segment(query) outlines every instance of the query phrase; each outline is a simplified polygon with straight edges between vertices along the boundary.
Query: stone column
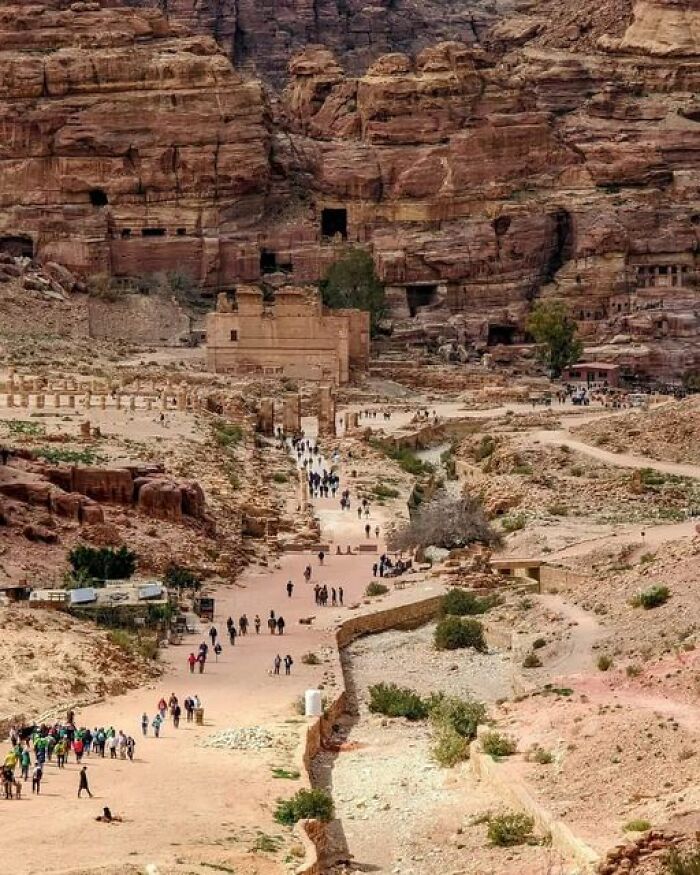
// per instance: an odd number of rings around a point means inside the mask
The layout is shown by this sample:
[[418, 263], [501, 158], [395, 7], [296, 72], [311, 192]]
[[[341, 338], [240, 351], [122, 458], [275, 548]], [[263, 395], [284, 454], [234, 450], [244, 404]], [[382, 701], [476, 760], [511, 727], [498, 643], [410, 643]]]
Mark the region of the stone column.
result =
[[71, 393], [71, 394], [68, 395], [68, 407], [74, 409], [76, 405], [75, 402], [75, 395]]
[[38, 393], [36, 396], [36, 405], [37, 409], [43, 409], [45, 405], [45, 397], [43, 393]]
[[58, 410], [61, 406], [61, 394], [57, 392], [54, 395], [54, 407]]
[[168, 398], [167, 394], [164, 390], [160, 396], [160, 406], [163, 411], [167, 410], [168, 404]]
[[332, 394], [331, 386], [323, 386], [318, 389], [318, 429], [319, 436], [335, 436], [336, 432], [336, 421], [335, 400]]
[[9, 408], [13, 408], [14, 406], [14, 395], [12, 391], [10, 391], [7, 395], [7, 407]]
[[24, 381], [23, 383], [23, 387], [20, 393], [20, 397], [19, 402], [21, 407], [25, 408], [29, 406], [29, 397], [27, 393], [24, 389]]
[[148, 411], [152, 411], [153, 401], [150, 395], [147, 395], [145, 401], [146, 399], [146, 410]]
[[301, 430], [301, 403], [300, 394], [289, 395], [284, 398], [283, 407], [283, 429], [288, 434], [298, 434]]
[[256, 429], [258, 432], [267, 436], [272, 436], [274, 433], [274, 400], [271, 398], [262, 398], [258, 407]]
[[102, 410], [106, 410], [106, 404], [107, 398], [106, 394], [101, 394], [99, 397], [99, 405]]
[[187, 393], [184, 385], [179, 388], [177, 395], [177, 408], [179, 411], [183, 411], [187, 409]]

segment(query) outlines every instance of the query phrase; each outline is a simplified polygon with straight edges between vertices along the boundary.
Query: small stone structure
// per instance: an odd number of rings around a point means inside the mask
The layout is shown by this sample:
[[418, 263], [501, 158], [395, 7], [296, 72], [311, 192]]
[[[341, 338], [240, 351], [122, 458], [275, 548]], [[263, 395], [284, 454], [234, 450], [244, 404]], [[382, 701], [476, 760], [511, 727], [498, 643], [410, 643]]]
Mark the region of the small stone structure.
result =
[[225, 293], [219, 296], [217, 310], [207, 316], [207, 354], [209, 371], [238, 374], [259, 373], [266, 375], [327, 382], [336, 385], [349, 383], [351, 371], [365, 371], [369, 356], [369, 313], [358, 310], [327, 310], [318, 298], [296, 288], [282, 288], [276, 292], [274, 303], [269, 304], [264, 301], [262, 291], [256, 287], [242, 286], [236, 290], [235, 301], [231, 301]]

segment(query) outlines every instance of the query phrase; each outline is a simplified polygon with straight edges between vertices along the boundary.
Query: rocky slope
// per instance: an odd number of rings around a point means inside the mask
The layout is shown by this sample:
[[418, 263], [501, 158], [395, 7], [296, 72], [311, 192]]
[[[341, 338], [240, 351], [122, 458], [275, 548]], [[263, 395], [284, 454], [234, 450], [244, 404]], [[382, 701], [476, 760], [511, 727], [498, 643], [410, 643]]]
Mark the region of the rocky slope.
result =
[[[57, 0], [30, 7], [0, 1], [0, 68], [5, 115], [0, 182], [0, 250], [38, 254], [83, 274], [107, 272], [122, 276], [169, 270], [187, 274], [207, 290], [276, 273], [299, 282], [316, 282], [349, 242], [369, 246], [388, 292], [398, 343], [454, 337], [480, 345], [523, 341], [524, 318], [534, 297], [545, 295], [567, 299], [596, 355], [620, 361], [626, 368], [672, 379], [700, 368], [697, 261], [700, 221], [698, 107], [698, 1], [608, 0], [596, 15], [578, 6], [541, 0], [517, 6], [469, 7], [398, 2], [372, 8], [318, 2], [306, 7], [253, 8], [247, 1], [107, 0], [73, 5]], [[253, 77], [255, 69], [274, 85], [269, 89]]]

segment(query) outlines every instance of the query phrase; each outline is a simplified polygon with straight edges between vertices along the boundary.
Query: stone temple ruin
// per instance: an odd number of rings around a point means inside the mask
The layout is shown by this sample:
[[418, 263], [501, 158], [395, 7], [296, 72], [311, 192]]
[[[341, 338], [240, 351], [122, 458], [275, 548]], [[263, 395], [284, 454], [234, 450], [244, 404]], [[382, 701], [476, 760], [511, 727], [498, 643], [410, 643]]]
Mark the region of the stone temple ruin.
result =
[[353, 309], [330, 311], [316, 298], [297, 288], [284, 288], [276, 291], [274, 303], [266, 303], [258, 287], [242, 286], [237, 288], [233, 302], [225, 292], [219, 295], [216, 311], [207, 316], [207, 353], [209, 370], [239, 375], [260, 373], [266, 375], [327, 382], [336, 385], [348, 384], [352, 372], [361, 372], [367, 368], [369, 356], [369, 313]]

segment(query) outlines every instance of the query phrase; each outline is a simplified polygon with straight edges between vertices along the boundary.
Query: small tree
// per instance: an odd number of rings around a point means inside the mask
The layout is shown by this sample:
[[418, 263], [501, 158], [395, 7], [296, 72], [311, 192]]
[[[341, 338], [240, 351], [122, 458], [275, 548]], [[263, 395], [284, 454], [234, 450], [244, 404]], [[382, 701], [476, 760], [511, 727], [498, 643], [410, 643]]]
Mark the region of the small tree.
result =
[[420, 505], [414, 514], [410, 522], [389, 536], [391, 549], [400, 550], [415, 548], [424, 548], [432, 545], [450, 549], [467, 546], [473, 543], [496, 544], [500, 542], [500, 536], [489, 524], [481, 501], [474, 496], [468, 495], [456, 498], [444, 494], [439, 497]]
[[333, 309], [350, 308], [358, 308], [369, 312], [371, 332], [376, 334], [378, 323], [386, 313], [384, 287], [376, 273], [373, 260], [365, 250], [354, 249], [331, 265], [320, 286], [322, 299], [325, 305]]
[[487, 648], [482, 625], [478, 620], [449, 616], [440, 620], [435, 630], [434, 641], [437, 650], [451, 650], [467, 648], [471, 647], [480, 652], [485, 652]]
[[180, 590], [189, 589], [195, 591], [201, 589], [201, 580], [195, 573], [185, 567], [172, 562], [166, 570], [164, 575], [163, 582], [166, 587]]
[[128, 579], [134, 574], [136, 567], [136, 553], [123, 546], [116, 550], [110, 547], [95, 548], [83, 545], [77, 545], [69, 554], [68, 559], [76, 575], [83, 579], [89, 578], [99, 581]]
[[559, 376], [564, 368], [578, 361], [583, 348], [581, 341], [576, 337], [577, 327], [568, 310], [562, 302], [554, 300], [540, 300], [534, 306], [527, 321], [527, 329], [541, 347], [540, 354], [542, 359], [555, 376]]

